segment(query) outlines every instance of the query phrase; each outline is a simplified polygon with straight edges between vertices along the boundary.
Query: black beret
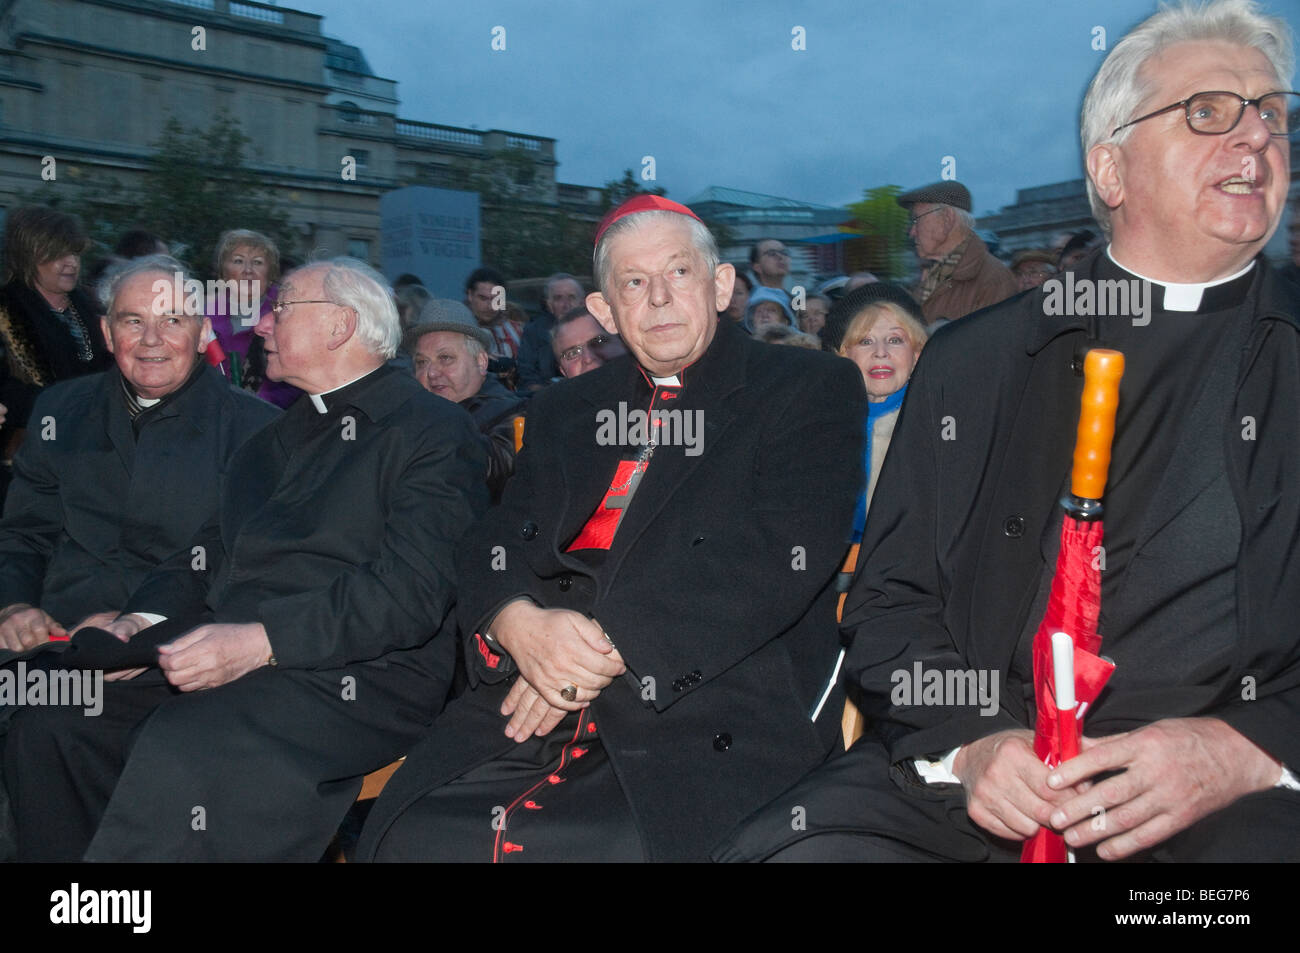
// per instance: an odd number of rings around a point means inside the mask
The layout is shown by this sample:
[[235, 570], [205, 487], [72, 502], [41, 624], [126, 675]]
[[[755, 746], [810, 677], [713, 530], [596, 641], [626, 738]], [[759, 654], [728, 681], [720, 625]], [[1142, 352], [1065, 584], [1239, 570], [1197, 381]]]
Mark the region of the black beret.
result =
[[881, 302], [890, 302], [899, 306], [924, 326], [925, 322], [920, 306], [909, 292], [902, 285], [881, 281], [860, 286], [837, 300], [828, 315], [822, 334], [823, 341], [830, 350], [837, 351], [850, 324], [856, 315], [869, 306]]
[[898, 196], [896, 201], [901, 207], [908, 208], [917, 203], [927, 203], [948, 205], [968, 212], [972, 210], [971, 197], [967, 187], [955, 181], [941, 181], [912, 190]]

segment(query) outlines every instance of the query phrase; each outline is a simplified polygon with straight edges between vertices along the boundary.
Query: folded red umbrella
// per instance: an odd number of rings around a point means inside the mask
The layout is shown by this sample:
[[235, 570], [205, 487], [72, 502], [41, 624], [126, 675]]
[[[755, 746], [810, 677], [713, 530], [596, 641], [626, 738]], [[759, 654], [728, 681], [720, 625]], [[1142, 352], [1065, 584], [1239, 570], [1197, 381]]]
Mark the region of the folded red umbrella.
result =
[[[1102, 500], [1107, 479], [1124, 358], [1118, 350], [1092, 349], [1085, 357], [1083, 394], [1073, 462], [1070, 493], [1060, 501], [1064, 511], [1060, 548], [1047, 606], [1033, 640], [1032, 648], [1036, 709], [1034, 752], [1053, 768], [1078, 753], [1084, 710], [1098, 697], [1115, 666], [1100, 656], [1101, 637], [1096, 630], [1101, 598], [1100, 558], [1103, 539]], [[1069, 858], [1062, 835], [1045, 827], [1023, 845], [1022, 862], [1064, 862]], [[1054, 676], [1053, 636], [1063, 632], [1073, 643], [1072, 665], [1062, 667], [1062, 671], [1072, 670], [1072, 694], [1068, 684], [1062, 686], [1060, 708]]]

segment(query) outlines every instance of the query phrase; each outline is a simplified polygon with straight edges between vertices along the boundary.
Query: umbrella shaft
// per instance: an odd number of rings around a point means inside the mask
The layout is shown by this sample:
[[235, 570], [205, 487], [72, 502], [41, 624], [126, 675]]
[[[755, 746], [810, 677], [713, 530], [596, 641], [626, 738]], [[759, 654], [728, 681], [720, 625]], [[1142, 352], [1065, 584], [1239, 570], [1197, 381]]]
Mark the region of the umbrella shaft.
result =
[[1104, 507], [1101, 501], [1076, 496], [1071, 493], [1061, 498], [1060, 503], [1067, 515], [1079, 521], [1096, 521], [1102, 519], [1104, 514]]

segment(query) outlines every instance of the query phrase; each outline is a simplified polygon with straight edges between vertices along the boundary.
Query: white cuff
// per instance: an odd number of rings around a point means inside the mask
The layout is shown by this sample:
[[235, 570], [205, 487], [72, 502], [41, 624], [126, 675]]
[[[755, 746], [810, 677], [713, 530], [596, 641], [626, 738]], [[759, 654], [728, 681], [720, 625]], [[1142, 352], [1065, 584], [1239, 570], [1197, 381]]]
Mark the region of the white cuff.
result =
[[961, 745], [949, 751], [941, 760], [932, 761], [917, 759], [914, 763], [919, 774], [928, 784], [937, 784], [941, 783], [960, 784], [960, 780], [953, 772], [953, 767], [957, 754], [961, 749]]

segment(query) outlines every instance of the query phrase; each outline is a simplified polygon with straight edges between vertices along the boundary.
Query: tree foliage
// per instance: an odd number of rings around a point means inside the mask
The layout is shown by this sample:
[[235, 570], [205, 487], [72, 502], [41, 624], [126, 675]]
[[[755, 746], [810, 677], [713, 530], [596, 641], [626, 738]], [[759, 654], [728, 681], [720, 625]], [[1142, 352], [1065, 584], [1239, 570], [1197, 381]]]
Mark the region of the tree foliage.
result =
[[225, 112], [217, 114], [208, 128], [186, 127], [173, 117], [166, 122], [137, 187], [124, 186], [116, 177], [83, 172], [78, 178], [82, 187], [72, 196], [64, 189], [45, 188], [28, 198], [81, 214], [93, 239], [109, 250], [123, 233], [132, 228], [144, 228], [159, 234], [186, 263], [203, 275], [209, 272], [219, 236], [228, 229], [243, 228], [261, 231], [276, 242], [282, 255], [293, 254], [295, 239], [286, 216], [275, 201], [274, 192], [247, 163], [248, 138], [241, 132], [238, 120]]
[[902, 277], [906, 271], [906, 254], [908, 247], [908, 211], [897, 204], [897, 197], [903, 189], [895, 184], [864, 190], [864, 200], [849, 205], [848, 209], [859, 226], [868, 236], [867, 246], [868, 252], [865, 267], [880, 277], [889, 279]]
[[[559, 271], [585, 276], [591, 271], [592, 241], [597, 221], [605, 212], [638, 194], [666, 195], [665, 188], [641, 181], [631, 169], [624, 169], [621, 178], [608, 180], [601, 188], [601, 205], [583, 214], [555, 205], [548, 193], [548, 182], [537, 174], [536, 160], [526, 149], [512, 148], [498, 151], [485, 158], [460, 157], [435, 173], [424, 170], [406, 184], [456, 188], [480, 194], [481, 260], [499, 270], [509, 279], [539, 278]], [[720, 246], [732, 243], [731, 231], [724, 225], [707, 223]]]
[[625, 169], [621, 179], [607, 181], [602, 188], [606, 208], [611, 210], [634, 196], [641, 194], [650, 194], [662, 196], [667, 194], [666, 189], [659, 186], [651, 186], [637, 178], [631, 169]]

